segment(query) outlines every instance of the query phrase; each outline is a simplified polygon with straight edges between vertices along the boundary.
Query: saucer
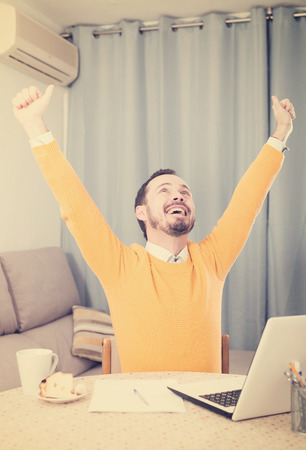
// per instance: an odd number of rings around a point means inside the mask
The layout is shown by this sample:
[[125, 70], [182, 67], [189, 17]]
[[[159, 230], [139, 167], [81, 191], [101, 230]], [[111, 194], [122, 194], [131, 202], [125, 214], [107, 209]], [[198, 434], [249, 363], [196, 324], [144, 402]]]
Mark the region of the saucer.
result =
[[40, 396], [38, 392], [34, 395], [40, 400], [51, 403], [68, 403], [76, 401], [86, 396], [87, 395], [86, 391], [85, 393], [79, 395], [77, 394], [72, 394], [68, 396], [63, 398], [43, 397]]

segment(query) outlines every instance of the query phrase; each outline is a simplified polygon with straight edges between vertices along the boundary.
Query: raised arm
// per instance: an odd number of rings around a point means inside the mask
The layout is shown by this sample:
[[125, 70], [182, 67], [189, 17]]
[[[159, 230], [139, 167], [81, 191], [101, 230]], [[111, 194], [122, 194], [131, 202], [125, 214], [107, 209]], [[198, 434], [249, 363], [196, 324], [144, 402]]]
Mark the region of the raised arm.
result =
[[[118, 274], [122, 274], [122, 280], [126, 272], [125, 267], [132, 267], [136, 261], [136, 257], [133, 251], [122, 244], [105, 221], [103, 216], [84, 187], [82, 182], [58, 147], [56, 141], [52, 141], [45, 145], [40, 145], [33, 148], [33, 153], [44, 176], [60, 206], [61, 215], [75, 239], [85, 259], [104, 287], [113, 288], [118, 280]], [[49, 86], [43, 96], [38, 89], [33, 87], [20, 91], [13, 100], [13, 107], [15, 116], [25, 130], [30, 139], [39, 138], [48, 131], [43, 119], [43, 115], [49, 104], [53, 90], [53, 86]]]
[[[295, 117], [295, 112], [292, 104], [288, 99], [280, 101], [273, 95], [273, 109], [277, 125], [272, 137], [276, 138], [274, 139], [269, 139], [267, 143], [243, 176], [236, 188], [229, 204], [226, 210], [216, 226], [208, 237], [202, 241], [200, 245], [205, 253], [210, 255], [210, 262], [215, 268], [220, 279], [224, 279], [241, 251], [248, 237], [253, 225], [254, 221], [262, 206], [268, 192], [276, 176], [281, 168], [284, 158], [282, 151], [292, 130], [292, 121]], [[275, 139], [281, 141], [282, 143], [280, 147], [275, 144]]]

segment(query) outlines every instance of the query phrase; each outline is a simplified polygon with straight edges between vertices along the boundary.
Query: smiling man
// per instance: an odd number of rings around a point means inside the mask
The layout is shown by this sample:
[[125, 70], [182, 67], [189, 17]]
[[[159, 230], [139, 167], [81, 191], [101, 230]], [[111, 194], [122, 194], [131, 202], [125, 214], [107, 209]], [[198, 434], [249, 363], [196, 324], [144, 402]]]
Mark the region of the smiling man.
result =
[[292, 120], [295, 116], [294, 107], [288, 99], [280, 102], [273, 96], [273, 109], [277, 124], [275, 131], [240, 181], [226, 210], [211, 233], [198, 244], [187, 239], [195, 223], [195, 209], [190, 190], [186, 182], [169, 169], [156, 172], [142, 185], [135, 199], [135, 210], [138, 221], [147, 241], [146, 248], [135, 243], [128, 247], [122, 244], [112, 231], [58, 146], [43, 120], [43, 114], [52, 96], [53, 86], [49, 86], [43, 96], [35, 86], [21, 91], [13, 100], [14, 114], [27, 133], [38, 164], [60, 205], [62, 216], [75, 239], [86, 261], [100, 281], [107, 296], [118, 346], [122, 370], [126, 372], [145, 371], [188, 371], [221, 372], [221, 304], [223, 287], [227, 274], [244, 246], [255, 219], [275, 178], [283, 163], [286, 141], [292, 130]]
[[[135, 200], [135, 212], [140, 226], [144, 233], [145, 238], [149, 244], [161, 245], [173, 254], [177, 256], [187, 244], [188, 236], [194, 225], [195, 221], [195, 209], [191, 192], [185, 181], [178, 177], [175, 171], [170, 169], [156, 171], [149, 179], [139, 190]], [[151, 247], [147, 245], [147, 249]]]

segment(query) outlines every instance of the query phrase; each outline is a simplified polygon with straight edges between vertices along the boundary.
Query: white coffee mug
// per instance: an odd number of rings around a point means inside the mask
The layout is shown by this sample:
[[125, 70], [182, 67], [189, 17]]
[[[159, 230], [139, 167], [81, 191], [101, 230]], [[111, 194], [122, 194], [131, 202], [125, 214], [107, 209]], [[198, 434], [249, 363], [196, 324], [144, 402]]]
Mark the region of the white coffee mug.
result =
[[25, 395], [33, 395], [39, 391], [39, 385], [42, 380], [53, 373], [58, 363], [58, 355], [49, 349], [25, 349], [16, 352], [16, 354], [19, 371], [23, 391]]

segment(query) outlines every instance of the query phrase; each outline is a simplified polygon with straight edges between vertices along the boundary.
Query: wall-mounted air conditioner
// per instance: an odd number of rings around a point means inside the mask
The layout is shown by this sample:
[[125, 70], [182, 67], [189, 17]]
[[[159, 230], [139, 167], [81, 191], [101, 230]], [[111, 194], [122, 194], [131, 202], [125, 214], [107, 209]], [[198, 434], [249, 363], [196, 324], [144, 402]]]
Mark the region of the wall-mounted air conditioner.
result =
[[54, 84], [66, 86], [76, 79], [78, 74], [79, 56], [77, 47], [59, 35], [50, 30], [36, 21], [18, 11], [12, 6], [4, 3], [0, 3], [0, 61], [8, 64], [22, 71], [26, 72], [36, 78], [49, 84]]

